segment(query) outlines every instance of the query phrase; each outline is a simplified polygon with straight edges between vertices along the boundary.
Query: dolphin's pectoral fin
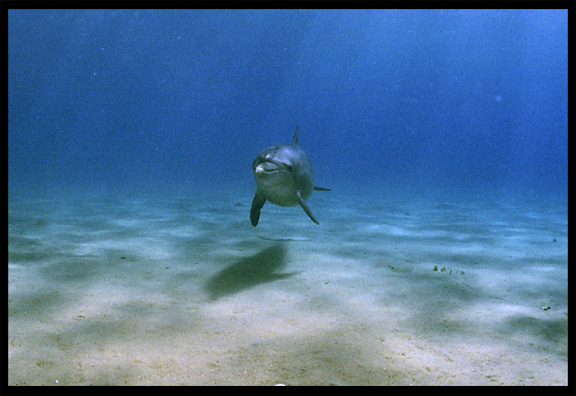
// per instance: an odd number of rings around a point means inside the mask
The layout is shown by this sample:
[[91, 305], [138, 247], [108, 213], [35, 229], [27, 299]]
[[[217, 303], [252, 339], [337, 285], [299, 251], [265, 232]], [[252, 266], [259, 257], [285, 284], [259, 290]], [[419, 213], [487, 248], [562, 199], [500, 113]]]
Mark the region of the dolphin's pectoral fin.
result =
[[304, 198], [303, 200], [299, 191], [297, 191], [297, 195], [298, 197], [299, 203], [302, 208], [313, 222], [317, 224], [319, 224], [319, 223], [304, 200]]
[[316, 186], [314, 186], [314, 191], [331, 191], [330, 189]]
[[262, 207], [263, 207], [266, 201], [266, 199], [264, 195], [258, 191], [257, 190], [253, 199], [251, 208], [250, 213], [250, 219], [251, 223], [254, 227], [257, 226], [259, 219]]

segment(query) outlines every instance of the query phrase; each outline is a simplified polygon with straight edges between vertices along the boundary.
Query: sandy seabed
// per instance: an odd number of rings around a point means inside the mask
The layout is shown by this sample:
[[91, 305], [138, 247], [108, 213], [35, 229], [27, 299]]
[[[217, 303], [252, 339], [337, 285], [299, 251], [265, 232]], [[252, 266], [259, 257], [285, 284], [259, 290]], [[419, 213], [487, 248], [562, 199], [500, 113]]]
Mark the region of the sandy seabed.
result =
[[454, 194], [393, 194], [369, 190], [316, 192], [308, 202], [321, 224], [314, 225], [300, 208], [282, 208], [266, 203], [258, 227], [253, 228], [247, 218], [253, 190], [232, 193], [182, 192], [155, 194], [112, 194], [83, 192], [39, 197], [9, 194], [9, 385], [554, 385], [568, 385], [567, 206], [562, 201]]

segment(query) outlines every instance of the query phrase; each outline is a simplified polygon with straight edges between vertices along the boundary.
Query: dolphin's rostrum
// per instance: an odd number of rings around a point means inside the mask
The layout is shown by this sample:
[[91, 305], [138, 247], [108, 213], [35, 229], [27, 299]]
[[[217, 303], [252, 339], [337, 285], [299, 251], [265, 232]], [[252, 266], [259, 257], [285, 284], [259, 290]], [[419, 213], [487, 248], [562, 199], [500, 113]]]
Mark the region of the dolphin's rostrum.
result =
[[314, 190], [323, 191], [329, 191], [329, 189], [314, 186], [312, 165], [308, 157], [298, 145], [299, 129], [297, 125], [292, 145], [275, 145], [264, 150], [257, 156], [252, 165], [257, 186], [257, 190], [252, 203], [250, 214], [250, 220], [253, 226], [258, 225], [261, 209], [267, 200], [274, 204], [281, 206], [293, 206], [300, 205], [314, 223], [319, 224], [317, 220], [305, 202]]

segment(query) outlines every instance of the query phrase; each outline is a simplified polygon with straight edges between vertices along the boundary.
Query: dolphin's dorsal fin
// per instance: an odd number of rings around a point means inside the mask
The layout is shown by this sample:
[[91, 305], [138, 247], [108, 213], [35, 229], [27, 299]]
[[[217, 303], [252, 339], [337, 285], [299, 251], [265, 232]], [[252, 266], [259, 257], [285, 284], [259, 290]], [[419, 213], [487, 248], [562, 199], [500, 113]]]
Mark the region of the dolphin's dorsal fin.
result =
[[296, 145], [298, 145], [299, 137], [299, 125], [297, 125], [294, 136], [292, 145], [293, 144]]

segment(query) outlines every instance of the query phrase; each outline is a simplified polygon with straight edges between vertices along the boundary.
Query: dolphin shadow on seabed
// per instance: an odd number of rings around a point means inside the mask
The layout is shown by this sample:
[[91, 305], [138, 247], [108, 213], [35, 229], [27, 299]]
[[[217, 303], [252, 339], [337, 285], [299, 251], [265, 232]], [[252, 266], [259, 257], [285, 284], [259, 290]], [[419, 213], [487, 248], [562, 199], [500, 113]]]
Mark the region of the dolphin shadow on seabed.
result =
[[211, 300], [216, 300], [222, 297], [234, 294], [244, 290], [252, 288], [264, 283], [271, 282], [287, 278], [293, 276], [297, 272], [287, 273], [279, 273], [286, 266], [285, 255], [285, 248], [282, 244], [278, 244], [265, 249], [254, 255], [243, 259], [222, 270], [210, 278], [204, 286], [204, 290], [209, 294]]

